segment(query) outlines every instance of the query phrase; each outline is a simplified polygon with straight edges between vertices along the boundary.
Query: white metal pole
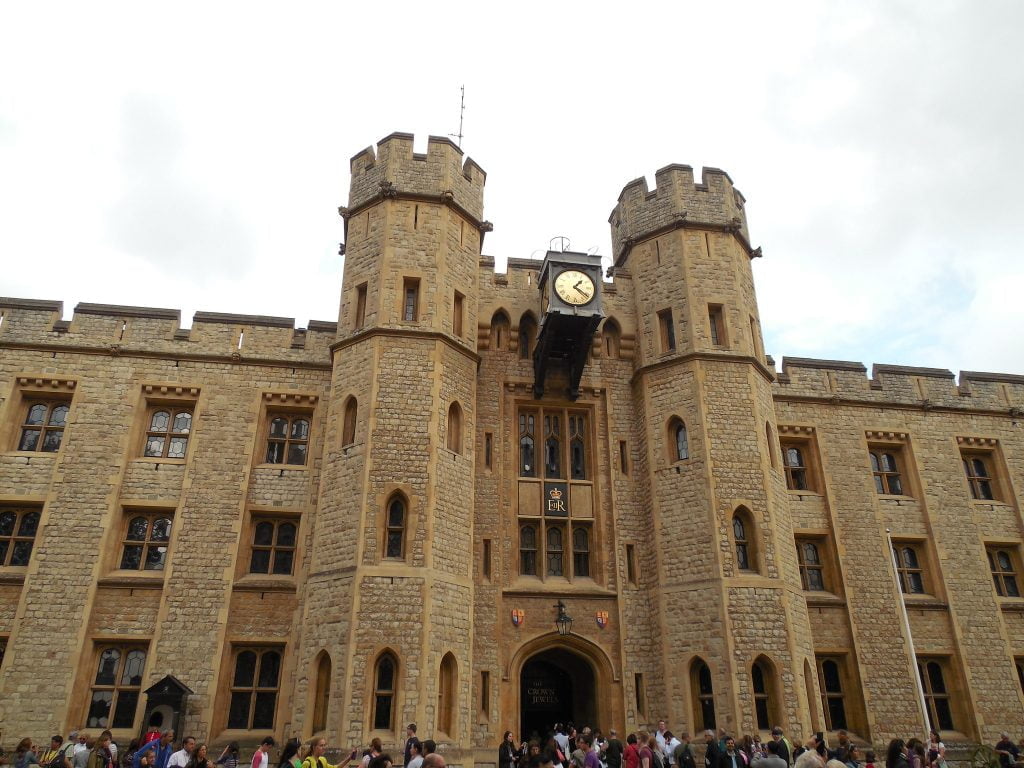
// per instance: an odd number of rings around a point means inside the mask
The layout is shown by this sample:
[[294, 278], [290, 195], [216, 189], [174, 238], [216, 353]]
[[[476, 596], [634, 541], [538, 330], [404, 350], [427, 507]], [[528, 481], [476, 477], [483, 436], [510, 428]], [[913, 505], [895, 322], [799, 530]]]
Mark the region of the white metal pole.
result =
[[905, 630], [918, 693], [920, 707], [924, 725], [926, 730], [924, 742], [928, 743], [930, 736], [930, 725], [924, 688], [921, 673], [916, 654], [909, 617], [906, 607], [902, 586], [899, 578], [897, 557], [891, 533], [891, 529], [887, 528], [886, 532], [890, 555], [893, 579], [899, 601], [900, 608]]

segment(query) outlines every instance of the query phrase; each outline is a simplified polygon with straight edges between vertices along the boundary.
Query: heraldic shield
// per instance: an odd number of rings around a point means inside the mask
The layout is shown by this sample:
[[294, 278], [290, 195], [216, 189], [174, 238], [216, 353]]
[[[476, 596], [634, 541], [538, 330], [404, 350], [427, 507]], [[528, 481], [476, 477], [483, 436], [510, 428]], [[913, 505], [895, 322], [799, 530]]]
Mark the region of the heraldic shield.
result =
[[524, 623], [525, 617], [525, 612], [521, 609], [511, 609], [511, 619], [512, 623], [515, 627], [519, 627]]
[[609, 615], [608, 611], [596, 611], [596, 621], [598, 628], [603, 629], [608, 625]]

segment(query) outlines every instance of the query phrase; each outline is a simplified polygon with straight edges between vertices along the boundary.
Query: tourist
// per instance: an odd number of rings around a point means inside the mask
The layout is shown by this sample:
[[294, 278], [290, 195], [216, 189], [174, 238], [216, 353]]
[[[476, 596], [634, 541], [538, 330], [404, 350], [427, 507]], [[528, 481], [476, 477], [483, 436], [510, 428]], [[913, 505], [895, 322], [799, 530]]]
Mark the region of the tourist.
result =
[[560, 723], [556, 723], [554, 729], [554, 738], [563, 756], [559, 761], [564, 763], [564, 756], [569, 754], [570, 750], [570, 740], [567, 731], [568, 729]]
[[618, 739], [616, 729], [611, 729], [609, 733], [609, 737], [604, 750], [605, 761], [608, 768], [622, 768], [622, 763], [624, 748], [623, 743]]
[[511, 731], [505, 731], [502, 742], [499, 748], [498, 764], [499, 768], [515, 768], [518, 761], [513, 734]]
[[901, 739], [892, 739], [889, 744], [886, 757], [886, 768], [909, 768], [909, 764], [905, 753], [906, 747], [906, 743]]
[[741, 751], [737, 749], [736, 740], [731, 736], [727, 736], [725, 740], [725, 749], [724, 753], [720, 755], [718, 764], [719, 768], [745, 768], [746, 763]]
[[133, 764], [133, 768], [139, 768], [142, 757], [146, 755], [151, 755], [150, 763], [153, 768], [167, 768], [170, 758], [173, 753], [173, 741], [175, 734], [174, 730], [168, 729], [163, 732], [160, 739], [143, 745], [136, 753]]
[[865, 754], [865, 764], [864, 768], [877, 768], [876, 763], [876, 756], [874, 750], [867, 750]]
[[14, 752], [12, 765], [16, 768], [26, 768], [30, 765], [39, 765], [35, 747], [31, 738], [26, 737], [19, 742]]
[[704, 761], [705, 768], [718, 768], [719, 760], [722, 753], [717, 742], [714, 731], [707, 729], [704, 733], [706, 747]]
[[411, 753], [411, 746], [415, 741], [418, 745], [419, 739], [416, 737], [417, 727], [415, 723], [410, 723], [407, 727], [406, 732], [407, 738], [404, 746], [403, 759], [403, 768], [408, 768], [412, 756]]
[[861, 768], [859, 763], [860, 749], [856, 744], [850, 742], [845, 752], [846, 757], [844, 762], [847, 768]]
[[431, 750], [424, 758], [423, 768], [446, 768], [446, 763], [442, 756]]
[[[381, 738], [376, 737], [371, 740], [369, 750], [365, 753], [361, 762], [361, 768], [369, 768], [370, 762], [381, 754], [383, 748]], [[254, 766], [253, 768], [258, 768]]]
[[269, 768], [269, 750], [277, 744], [272, 736], [267, 736], [262, 740], [260, 745], [254, 754], [251, 761], [251, 768]]
[[924, 744], [922, 741], [916, 738], [912, 738], [906, 743], [907, 753], [907, 758], [911, 768], [927, 768], [927, 759]]
[[[181, 749], [171, 754], [166, 764], [166, 768], [186, 768], [190, 760], [195, 749], [196, 742], [194, 737], [188, 736], [183, 739], [181, 743]], [[253, 768], [261, 768], [258, 765]], [[266, 766], [261, 767], [266, 768]]]
[[[327, 748], [327, 743], [326, 738], [315, 738], [309, 742], [309, 753], [296, 768], [339, 768], [343, 765], [354, 760], [357, 754], [357, 750], [353, 749], [346, 763], [341, 763], [337, 766], [331, 765], [323, 755]], [[417, 740], [417, 748], [419, 748], [419, 744]]]
[[109, 743], [109, 750], [115, 765], [115, 767], [118, 763], [118, 746], [110, 730], [104, 730], [101, 734], [101, 738], [106, 737]]
[[96, 740], [89, 735], [79, 737], [85, 739], [84, 749], [76, 750], [72, 758], [72, 764], [73, 768], [84, 768], [88, 765], [91, 753], [96, 744]]
[[584, 763], [583, 768], [600, 768], [600, 761], [596, 752], [593, 748], [593, 743], [594, 739], [592, 734], [586, 734], [581, 736], [579, 740], [584, 750]]
[[574, 748], [570, 755], [569, 760], [571, 768], [585, 768], [586, 754], [586, 745], [584, 741], [584, 737], [580, 736], [575, 739], [573, 743]]
[[662, 756], [668, 757], [667, 740], [666, 736], [667, 726], [666, 720], [658, 720], [658, 725], [655, 737], [657, 749], [658, 749]]
[[407, 768], [421, 768], [423, 760], [423, 757], [421, 753], [422, 746], [418, 739], [411, 744], [410, 754], [411, 758]]
[[375, 757], [370, 761], [369, 768], [392, 768], [392, 759], [390, 755], [386, 753], [381, 753]]
[[227, 744], [222, 752], [221, 756], [217, 759], [216, 764], [225, 768], [238, 768], [240, 749], [237, 741], [232, 741]]
[[186, 768], [213, 768], [212, 761], [208, 759], [208, 752], [207, 745], [204, 743], [195, 747]]
[[94, 748], [90, 751], [87, 763], [87, 768], [115, 768], [114, 758], [110, 748], [111, 744], [111, 739], [109, 735], [109, 731], [105, 731], [96, 739]]
[[1003, 732], [1000, 736], [1000, 740], [995, 746], [995, 751], [999, 756], [1000, 765], [1004, 768], [1012, 768], [1018, 759], [1020, 752], [1014, 744], [1007, 733]]
[[760, 756], [752, 759], [752, 768], [788, 768], [787, 763], [779, 755], [780, 747], [780, 743], [775, 741], [769, 741], [764, 745], [765, 749], [764, 756]]
[[64, 741], [62, 736], [58, 734], [51, 737], [50, 748], [38, 756], [39, 764], [45, 768], [70, 768], [70, 762], [66, 753], [69, 747], [73, 750], [73, 744], [64, 745]]
[[778, 744], [777, 756], [783, 760], [790, 766], [797, 757], [794, 755], [791, 743], [785, 738], [783, 729], [779, 726], [775, 726], [772, 730], [772, 741]]
[[690, 743], [690, 737], [688, 732], [682, 732], [679, 745], [675, 748], [673, 757], [677, 768], [696, 768], [695, 758]]
[[74, 755], [80, 752], [88, 750], [87, 745], [88, 738], [86, 734], [81, 734], [77, 731], [72, 731], [69, 736], [69, 742], [73, 742], [73, 748], [72, 753], [68, 757], [73, 760]]
[[931, 729], [929, 732], [929, 739], [925, 746], [926, 750], [926, 758], [929, 768], [936, 768], [941, 764], [945, 764], [945, 747], [937, 730]]
[[634, 733], [630, 733], [627, 737], [623, 758], [624, 760], [625, 768], [639, 768], [639, 749], [638, 738]]
[[665, 758], [666, 765], [671, 767], [676, 765], [675, 750], [682, 743], [674, 735], [671, 731], [666, 730], [663, 735], [664, 741], [663, 753]]
[[657, 747], [657, 742], [647, 731], [640, 731], [637, 735], [637, 740], [639, 763], [639, 768], [656, 768], [654, 765], [654, 751]]

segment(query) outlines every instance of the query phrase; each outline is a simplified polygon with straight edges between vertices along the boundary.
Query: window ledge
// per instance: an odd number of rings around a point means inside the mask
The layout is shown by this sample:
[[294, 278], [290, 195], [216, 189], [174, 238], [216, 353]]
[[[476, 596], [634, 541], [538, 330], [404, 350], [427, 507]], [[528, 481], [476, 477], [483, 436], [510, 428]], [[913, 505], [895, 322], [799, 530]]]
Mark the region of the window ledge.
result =
[[1024, 612], [1024, 597], [1020, 598], [1002, 597], [997, 597], [997, 602], [1001, 610], [1009, 612]]
[[268, 469], [286, 471], [308, 471], [308, 465], [296, 465], [269, 463], [261, 463], [256, 465], [255, 469]]
[[895, 502], [898, 505], [907, 502], [916, 502], [917, 500], [915, 497], [907, 495], [877, 494], [878, 498], [883, 501]]
[[133, 462], [152, 464], [184, 465], [188, 462], [186, 458], [151, 457], [144, 456], [139, 456], [132, 459]]
[[809, 607], [816, 607], [825, 606], [829, 607], [846, 605], [846, 600], [842, 597], [833, 593], [822, 591], [813, 591], [803, 590], [806, 602]]
[[986, 500], [970, 499], [971, 506], [975, 508], [995, 511], [996, 510], [1012, 510], [1014, 505], [997, 500]]
[[294, 578], [290, 576], [278, 576], [259, 574], [248, 574], [236, 580], [233, 586], [233, 590], [238, 591], [265, 592], [288, 592], [295, 593], [297, 589]]
[[903, 593], [904, 604], [907, 608], [924, 609], [948, 609], [948, 603], [931, 594], [909, 594]]
[[98, 580], [98, 586], [105, 587], [121, 587], [162, 589], [165, 582], [164, 572], [161, 571], [157, 574], [150, 572], [115, 571]]
[[0, 569], [0, 585], [23, 585], [24, 583], [27, 570], [27, 566], [9, 566], [4, 568]]
[[30, 459], [34, 458], [51, 457], [55, 457], [59, 455], [61, 451], [59, 450], [55, 452], [33, 451], [22, 451], [13, 450], [4, 452], [5, 456]]
[[810, 490], [787, 489], [787, 492], [790, 497], [796, 497], [801, 500], [805, 497], [816, 499], [821, 499], [824, 495], [821, 493], [816, 491]]
[[617, 593], [602, 587], [589, 578], [571, 582], [557, 577], [546, 581], [527, 577], [519, 579], [507, 588], [502, 590], [503, 595], [528, 597], [533, 596], [544, 596], [560, 594], [601, 598], [614, 598]]

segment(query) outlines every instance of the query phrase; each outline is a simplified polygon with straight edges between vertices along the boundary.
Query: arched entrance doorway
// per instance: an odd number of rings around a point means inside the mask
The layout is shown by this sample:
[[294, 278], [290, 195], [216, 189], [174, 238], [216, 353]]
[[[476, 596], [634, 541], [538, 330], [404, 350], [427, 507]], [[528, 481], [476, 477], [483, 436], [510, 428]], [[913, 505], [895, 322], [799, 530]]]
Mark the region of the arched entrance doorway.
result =
[[555, 723], [573, 722], [578, 728], [587, 725], [599, 728], [598, 715], [597, 688], [594, 669], [585, 658], [565, 648], [555, 647], [540, 652], [528, 658], [522, 666], [520, 677], [520, 718], [522, 738], [528, 739], [535, 735], [544, 736]]

